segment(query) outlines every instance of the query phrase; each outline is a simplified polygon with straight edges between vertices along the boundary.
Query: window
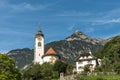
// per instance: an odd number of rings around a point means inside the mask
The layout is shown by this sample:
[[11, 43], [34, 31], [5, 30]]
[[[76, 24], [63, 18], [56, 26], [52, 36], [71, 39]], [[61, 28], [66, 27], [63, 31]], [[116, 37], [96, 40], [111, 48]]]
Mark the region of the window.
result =
[[90, 64], [93, 62], [91, 60], [87, 62]]
[[79, 69], [83, 69], [83, 67], [81, 66], [79, 67], [77, 68]]
[[78, 62], [78, 64], [83, 64], [83, 62]]
[[38, 42], [38, 46], [41, 46], [41, 42]]

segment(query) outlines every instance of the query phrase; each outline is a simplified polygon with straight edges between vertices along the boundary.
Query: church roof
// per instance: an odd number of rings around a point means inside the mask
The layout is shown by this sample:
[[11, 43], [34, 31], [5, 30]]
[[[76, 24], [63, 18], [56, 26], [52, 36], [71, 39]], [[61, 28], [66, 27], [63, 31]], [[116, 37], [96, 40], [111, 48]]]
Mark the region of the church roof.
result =
[[45, 53], [46, 55], [49, 54], [56, 54], [55, 50], [53, 48], [49, 48], [47, 52]]
[[60, 57], [52, 47], [50, 48], [49, 48], [47, 52], [42, 56], [42, 58], [46, 56], [56, 56], [60, 58]]

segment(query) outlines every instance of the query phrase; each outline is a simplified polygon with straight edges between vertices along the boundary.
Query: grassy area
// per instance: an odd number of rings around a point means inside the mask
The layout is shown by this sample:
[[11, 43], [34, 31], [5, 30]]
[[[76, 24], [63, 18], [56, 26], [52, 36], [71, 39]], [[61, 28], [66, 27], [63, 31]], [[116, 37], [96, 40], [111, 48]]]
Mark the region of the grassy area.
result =
[[99, 76], [79, 76], [78, 80], [120, 80], [120, 75], [101, 75]]

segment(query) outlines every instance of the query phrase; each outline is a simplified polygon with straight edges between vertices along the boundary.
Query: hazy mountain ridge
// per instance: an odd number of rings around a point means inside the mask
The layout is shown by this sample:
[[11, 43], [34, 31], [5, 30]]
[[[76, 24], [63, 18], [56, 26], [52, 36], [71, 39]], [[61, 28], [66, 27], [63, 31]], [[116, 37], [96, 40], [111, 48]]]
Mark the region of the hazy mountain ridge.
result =
[[25, 48], [23, 49], [17, 49], [9, 51], [7, 54], [9, 57], [14, 59], [16, 64], [19, 68], [23, 68], [25, 65], [30, 64], [33, 60], [34, 50], [33, 49]]
[[[89, 37], [82, 32], [81, 32], [77, 30], [78, 31], [75, 31], [72, 35], [68, 37], [64, 40], [57, 41], [51, 42], [45, 45], [45, 51], [49, 49], [47, 48], [53, 47], [57, 53], [61, 56], [61, 59], [69, 62], [73, 63], [77, 57], [78, 57], [81, 52], [82, 51], [90, 49], [94, 54], [99, 48], [103, 47], [103, 42], [105, 41], [101, 39], [93, 38]], [[11, 51], [7, 53], [9, 57], [13, 58], [14, 60], [15, 58], [16, 63], [19, 68], [23, 68], [24, 66], [29, 64], [32, 63], [34, 55], [34, 50], [32, 49], [33, 50], [26, 48], [22, 49], [11, 50]]]

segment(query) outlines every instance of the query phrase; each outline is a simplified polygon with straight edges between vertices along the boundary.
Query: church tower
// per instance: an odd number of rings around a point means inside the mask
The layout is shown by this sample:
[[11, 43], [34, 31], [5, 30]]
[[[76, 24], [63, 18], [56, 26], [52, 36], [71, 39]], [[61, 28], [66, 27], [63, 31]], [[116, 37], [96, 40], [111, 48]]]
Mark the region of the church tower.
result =
[[42, 57], [44, 54], [44, 35], [40, 29], [35, 36], [35, 42], [34, 55], [34, 64], [39, 63], [39, 64], [43, 64], [43, 61]]

